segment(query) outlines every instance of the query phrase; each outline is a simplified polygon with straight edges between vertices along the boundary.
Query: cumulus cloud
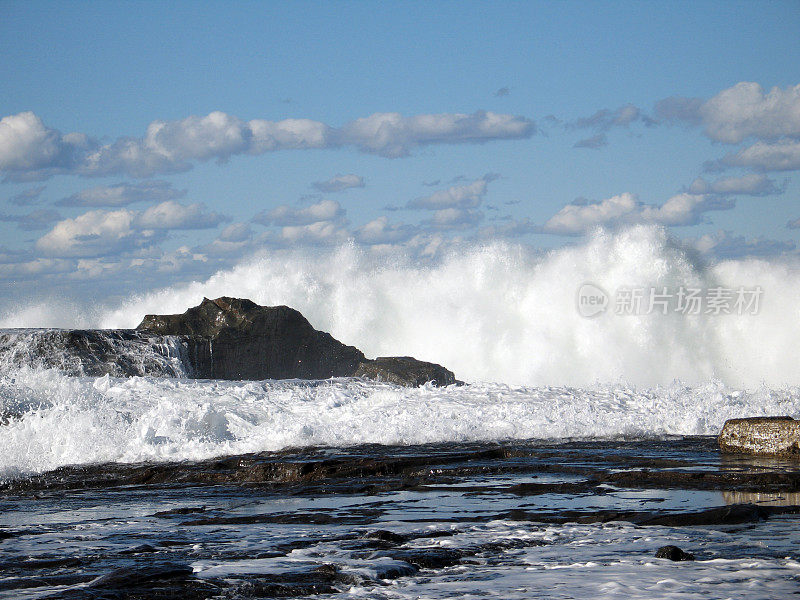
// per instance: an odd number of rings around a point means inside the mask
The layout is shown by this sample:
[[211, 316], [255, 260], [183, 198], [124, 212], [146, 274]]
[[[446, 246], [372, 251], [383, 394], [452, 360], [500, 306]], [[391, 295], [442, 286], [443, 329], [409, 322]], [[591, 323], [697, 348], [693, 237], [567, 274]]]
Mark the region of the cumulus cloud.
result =
[[316, 189], [324, 193], [340, 192], [352, 188], [361, 188], [365, 187], [365, 178], [354, 174], [338, 174], [328, 180], [315, 182], [312, 184]]
[[746, 257], [770, 257], [794, 251], [796, 247], [795, 242], [775, 240], [761, 237], [756, 237], [749, 239], [726, 230], [721, 230], [715, 233], [704, 235], [696, 239], [686, 241], [689, 245], [704, 254], [720, 259], [736, 259]]
[[0, 278], [19, 280], [17, 279], [39, 278], [48, 275], [62, 274], [74, 272], [76, 265], [73, 261], [64, 259], [34, 258], [34, 259], [13, 263], [6, 263], [0, 264]]
[[345, 241], [349, 238], [349, 233], [339, 222], [333, 221], [320, 221], [309, 224], [293, 226], [286, 226], [281, 229], [280, 236], [281, 241], [292, 245], [325, 246], [339, 244]]
[[766, 94], [759, 84], [750, 82], [741, 82], [730, 88], [722, 91], [704, 104], [700, 110], [706, 133], [713, 140], [731, 144], [739, 143], [749, 137], [764, 139], [777, 139], [785, 136], [800, 137], [800, 84], [783, 90], [775, 86]]
[[499, 177], [495, 174], [489, 174], [466, 185], [452, 186], [446, 189], [437, 191], [430, 195], [412, 200], [407, 204], [407, 208], [416, 209], [438, 210], [449, 208], [474, 208], [480, 205], [487, 192], [488, 184]]
[[24, 215], [11, 215], [4, 213], [0, 213], [0, 221], [16, 223], [20, 229], [27, 231], [40, 230], [48, 228], [53, 223], [61, 219], [61, 215], [56, 211], [49, 209], [40, 209]]
[[19, 206], [29, 206], [38, 203], [42, 192], [45, 190], [46, 186], [39, 186], [27, 189], [9, 198], [9, 203]]
[[482, 221], [484, 216], [482, 212], [466, 208], [444, 208], [435, 212], [432, 217], [426, 224], [433, 229], [464, 229], [472, 227], [478, 224]]
[[683, 226], [694, 225], [704, 222], [704, 213], [713, 210], [731, 210], [735, 205], [734, 201], [705, 195], [679, 194], [670, 198], [663, 205], [648, 205], [640, 202], [634, 194], [624, 193], [598, 202], [581, 202], [568, 204], [542, 226], [541, 232], [565, 235], [579, 235], [598, 226], [613, 226], [636, 223], [652, 223], [670, 226]]
[[200, 203], [184, 205], [174, 201], [167, 201], [148, 208], [143, 212], [137, 215], [136, 224], [140, 229], [182, 229], [193, 230], [214, 228], [226, 221], [231, 220], [227, 216], [214, 212], [206, 213], [204, 205]]
[[98, 210], [85, 213], [73, 219], [67, 219], [57, 223], [53, 229], [37, 241], [36, 249], [46, 256], [61, 257], [83, 257], [100, 256], [106, 254], [117, 254], [124, 251], [152, 245], [163, 240], [165, 236], [163, 232], [140, 232], [135, 227], [136, 214], [125, 209], [117, 211], [108, 211]]
[[741, 167], [759, 171], [787, 171], [800, 169], [800, 84], [784, 88], [774, 87], [767, 92], [756, 82], [740, 82], [705, 101], [695, 98], [671, 97], [656, 104], [656, 114], [664, 121], [680, 122], [693, 126], [702, 126], [707, 137], [714, 141], [729, 144], [739, 144], [747, 140], [756, 140], [752, 144], [718, 160], [706, 162], [705, 168], [710, 171], [720, 170], [730, 167]]
[[5, 172], [11, 179], [32, 179], [46, 177], [57, 172], [74, 168], [77, 164], [81, 155], [92, 146], [87, 136], [75, 133], [63, 135], [57, 130], [46, 127], [40, 118], [32, 112], [23, 112], [18, 114], [6, 116], [0, 120], [0, 171]]
[[358, 242], [369, 245], [390, 244], [396, 244], [404, 242], [412, 238], [420, 232], [419, 228], [415, 226], [406, 224], [390, 224], [386, 216], [381, 216], [356, 229], [354, 233], [354, 237]]
[[542, 233], [542, 227], [536, 224], [529, 218], [518, 220], [509, 217], [502, 223], [498, 223], [481, 228], [478, 233], [477, 237], [481, 239], [485, 239], [489, 238], [493, 239], [498, 238], [502, 239], [515, 238], [535, 233]]
[[621, 221], [634, 213], [640, 205], [638, 199], [633, 194], [625, 193], [598, 202], [582, 203], [571, 203], [566, 205], [547, 221], [543, 227], [543, 231], [551, 233], [570, 235], [578, 235], [596, 226], [611, 224]]
[[326, 199], [305, 208], [297, 208], [287, 205], [282, 205], [271, 210], [261, 212], [254, 217], [252, 221], [265, 225], [272, 225], [288, 227], [304, 226], [319, 222], [339, 220], [344, 217], [345, 211], [337, 201]]
[[748, 174], [740, 177], [724, 177], [711, 182], [700, 177], [694, 180], [686, 191], [691, 194], [743, 195], [756, 196], [765, 196], [782, 193], [786, 186], [779, 186], [772, 180], [761, 174]]
[[216, 160], [222, 162], [237, 154], [254, 154], [293, 149], [334, 148], [349, 145], [366, 152], [394, 158], [408, 155], [416, 147], [435, 144], [481, 143], [495, 140], [528, 138], [537, 130], [532, 120], [519, 116], [483, 111], [468, 114], [431, 114], [406, 117], [398, 113], [377, 113], [336, 128], [308, 119], [288, 119], [277, 121], [258, 119], [246, 121], [219, 111], [203, 116], [192, 116], [176, 121], [153, 120], [142, 138], [122, 137], [108, 144], [102, 144], [82, 134], [63, 134], [47, 126], [31, 111], [5, 117], [0, 122], [0, 170], [10, 179], [42, 179], [57, 173], [70, 173], [88, 176], [123, 174], [138, 177], [184, 171], [191, 168], [194, 161]]
[[657, 103], [657, 114], [664, 119], [684, 121], [690, 124], [703, 124], [706, 135], [714, 141], [730, 144], [737, 144], [749, 138], [765, 140], [776, 140], [783, 137], [800, 137], [800, 84], [782, 89], [776, 86], [766, 93], [757, 82], [740, 82], [704, 102], [694, 99], [674, 97]]
[[60, 206], [106, 207], [119, 207], [141, 202], [160, 202], [182, 198], [186, 195], [187, 191], [174, 189], [169, 182], [156, 180], [138, 183], [122, 183], [106, 186], [98, 186], [82, 190], [68, 197], [59, 200], [56, 204]]
[[344, 126], [339, 133], [342, 143], [354, 145], [362, 151], [392, 158], [407, 156], [415, 147], [436, 144], [481, 143], [495, 140], [528, 138], [537, 131], [534, 122], [524, 117], [485, 111], [477, 111], [471, 114], [434, 114], [405, 117], [398, 113], [377, 113], [365, 118], [358, 119]]
[[216, 213], [205, 213], [202, 204], [182, 205], [172, 200], [148, 208], [142, 212], [123, 209], [113, 211], [101, 210], [90, 211], [75, 218], [62, 220], [36, 242], [36, 249], [45, 256], [56, 257], [97, 257], [153, 247], [164, 240], [171, 229], [202, 229], [215, 227], [228, 218]]
[[769, 143], [760, 141], [737, 152], [730, 154], [717, 161], [711, 161], [705, 164], [707, 170], [713, 171], [728, 167], [742, 167], [767, 172], [800, 170], [800, 141], [785, 140], [779, 142]]
[[210, 243], [196, 248], [197, 252], [210, 257], [231, 257], [240, 256], [249, 250], [253, 249], [253, 232], [249, 223], [240, 222], [234, 223], [225, 227], [218, 237]]
[[250, 227], [249, 223], [239, 222], [240, 223], [235, 223], [228, 226], [222, 231], [219, 237], [220, 240], [228, 242], [242, 242], [250, 239], [253, 233]]

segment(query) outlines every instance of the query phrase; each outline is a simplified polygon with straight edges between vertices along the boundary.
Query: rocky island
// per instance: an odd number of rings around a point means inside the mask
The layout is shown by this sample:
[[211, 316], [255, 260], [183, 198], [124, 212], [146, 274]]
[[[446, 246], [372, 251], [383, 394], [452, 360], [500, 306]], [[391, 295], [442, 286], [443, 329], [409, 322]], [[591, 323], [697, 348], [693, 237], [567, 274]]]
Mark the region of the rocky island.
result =
[[453, 373], [440, 365], [405, 356], [368, 359], [357, 347], [345, 345], [325, 332], [316, 330], [300, 312], [287, 306], [265, 307], [246, 299], [223, 297], [213, 300], [205, 298], [201, 304], [177, 315], [147, 315], [135, 330], [17, 330], [0, 334], [0, 357], [14, 364], [34, 363], [57, 368], [71, 374], [97, 376], [186, 376], [199, 379], [248, 380], [281, 379], [327, 379], [333, 377], [360, 377], [407, 386], [419, 386], [429, 382], [440, 387], [458, 383]]

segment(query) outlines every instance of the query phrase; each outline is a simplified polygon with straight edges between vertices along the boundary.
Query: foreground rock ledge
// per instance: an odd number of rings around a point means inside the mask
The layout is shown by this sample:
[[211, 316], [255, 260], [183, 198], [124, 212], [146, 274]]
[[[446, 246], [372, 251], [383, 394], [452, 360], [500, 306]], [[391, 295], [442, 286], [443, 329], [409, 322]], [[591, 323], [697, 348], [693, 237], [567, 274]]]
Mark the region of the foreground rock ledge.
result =
[[788, 416], [778, 417], [761, 417], [734, 419], [726, 421], [718, 439], [720, 449], [724, 452], [771, 455], [776, 456], [795, 456], [800, 457], [800, 422]]
[[246, 299], [224, 297], [214, 300], [204, 299], [201, 304], [179, 315], [147, 315], [136, 331], [164, 336], [181, 336], [186, 344], [189, 365], [194, 377], [237, 380], [285, 379], [326, 379], [332, 377], [361, 377], [408, 386], [418, 386], [430, 382], [438, 387], [458, 383], [453, 373], [440, 365], [417, 360], [411, 357], [381, 357], [369, 361], [358, 348], [343, 344], [325, 332], [317, 331], [301, 313], [287, 306], [265, 307]]

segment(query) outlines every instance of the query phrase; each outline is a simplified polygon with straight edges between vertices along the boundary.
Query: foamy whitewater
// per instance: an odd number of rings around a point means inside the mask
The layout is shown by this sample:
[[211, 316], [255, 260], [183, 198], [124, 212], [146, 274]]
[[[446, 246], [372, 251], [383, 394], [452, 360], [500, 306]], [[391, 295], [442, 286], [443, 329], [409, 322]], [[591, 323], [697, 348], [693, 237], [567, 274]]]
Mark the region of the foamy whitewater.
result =
[[[267, 305], [287, 304], [301, 311], [314, 326], [372, 356], [406, 354], [445, 365], [472, 385], [463, 387], [406, 389], [390, 385], [346, 380], [323, 382], [230, 382], [151, 377], [123, 379], [68, 376], [57, 370], [3, 365], [0, 383], [0, 476], [7, 477], [78, 463], [181, 460], [311, 445], [402, 444], [475, 440], [716, 434], [726, 418], [761, 415], [800, 415], [798, 351], [800, 336], [800, 271], [797, 264], [756, 260], [732, 261], [706, 266], [656, 227], [637, 227], [615, 234], [600, 232], [584, 243], [542, 254], [518, 245], [496, 244], [466, 248], [423, 263], [406, 256], [369, 254], [350, 245], [324, 254], [282, 252], [258, 256], [204, 281], [156, 291], [114, 307], [93, 310], [50, 302], [9, 311], [0, 321], [2, 327], [135, 327], [145, 313], [180, 313], [207, 297], [239, 296]], [[589, 320], [577, 312], [576, 291], [586, 282], [610, 291], [623, 287], [762, 287], [759, 314], [708, 315], [656, 314], [622, 316], [610, 311]]]

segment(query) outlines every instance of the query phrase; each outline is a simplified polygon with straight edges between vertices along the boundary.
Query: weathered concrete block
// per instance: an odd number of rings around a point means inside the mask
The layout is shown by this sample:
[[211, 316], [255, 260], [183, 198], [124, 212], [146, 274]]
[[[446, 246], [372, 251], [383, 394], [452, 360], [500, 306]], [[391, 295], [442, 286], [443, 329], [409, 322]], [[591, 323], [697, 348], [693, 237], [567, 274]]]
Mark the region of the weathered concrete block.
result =
[[720, 449], [724, 452], [756, 454], [788, 456], [792, 455], [800, 457], [800, 421], [787, 416], [779, 417], [759, 417], [736, 419], [729, 419], [724, 425], [718, 439]]

